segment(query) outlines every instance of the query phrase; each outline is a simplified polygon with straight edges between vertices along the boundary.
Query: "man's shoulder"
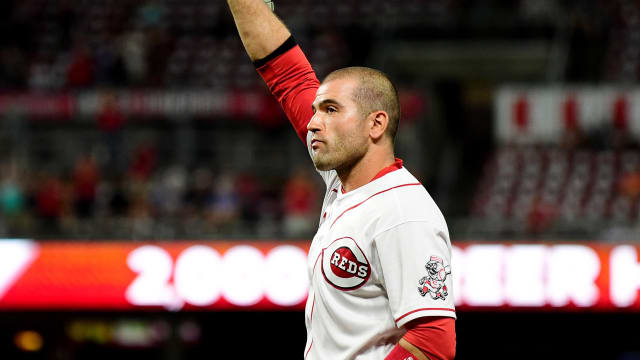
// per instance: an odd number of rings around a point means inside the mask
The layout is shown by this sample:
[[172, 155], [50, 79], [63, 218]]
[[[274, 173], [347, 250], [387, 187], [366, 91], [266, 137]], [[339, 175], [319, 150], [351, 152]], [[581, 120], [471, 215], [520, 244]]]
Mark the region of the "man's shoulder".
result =
[[418, 221], [430, 223], [431, 225], [439, 227], [445, 224], [443, 216], [439, 208], [422, 183], [415, 178], [405, 167], [384, 176], [388, 177], [379, 187], [378, 192], [381, 196], [379, 200], [382, 201], [375, 208], [381, 220], [380, 224], [383, 227], [392, 227], [407, 222], [414, 222]]
[[376, 194], [380, 194], [388, 192], [393, 198], [402, 198], [403, 202], [395, 202], [396, 205], [401, 205], [405, 202], [412, 203], [418, 203], [427, 199], [429, 196], [426, 190], [421, 182], [409, 172], [406, 168], [403, 167], [395, 171], [391, 172], [376, 180], [377, 184], [371, 191]]

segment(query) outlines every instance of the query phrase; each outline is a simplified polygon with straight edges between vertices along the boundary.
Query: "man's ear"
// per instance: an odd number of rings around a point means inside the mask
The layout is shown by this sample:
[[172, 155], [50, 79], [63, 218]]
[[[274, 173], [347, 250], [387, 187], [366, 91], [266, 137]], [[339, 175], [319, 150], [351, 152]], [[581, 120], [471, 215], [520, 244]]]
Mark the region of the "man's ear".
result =
[[368, 118], [370, 126], [370, 135], [373, 140], [376, 141], [382, 138], [386, 131], [389, 121], [388, 115], [385, 111], [379, 110], [381, 111], [375, 111], [369, 114]]

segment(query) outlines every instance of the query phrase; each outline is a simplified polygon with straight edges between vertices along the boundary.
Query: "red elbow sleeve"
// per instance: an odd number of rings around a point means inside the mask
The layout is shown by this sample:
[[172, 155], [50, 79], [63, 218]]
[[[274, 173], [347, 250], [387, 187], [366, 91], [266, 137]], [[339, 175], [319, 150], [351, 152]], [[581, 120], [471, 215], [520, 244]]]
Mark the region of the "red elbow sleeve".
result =
[[455, 358], [456, 346], [455, 319], [448, 317], [423, 317], [412, 321], [405, 325], [407, 332], [404, 336], [404, 339], [421, 350], [432, 360], [446, 360]]

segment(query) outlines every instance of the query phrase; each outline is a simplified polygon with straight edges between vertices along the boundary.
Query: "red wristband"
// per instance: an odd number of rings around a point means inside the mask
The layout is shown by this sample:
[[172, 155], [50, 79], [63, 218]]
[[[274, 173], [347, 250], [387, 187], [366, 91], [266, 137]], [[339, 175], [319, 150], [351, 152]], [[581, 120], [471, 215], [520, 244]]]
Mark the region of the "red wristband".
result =
[[406, 349], [398, 344], [396, 344], [396, 345], [392, 350], [385, 358], [385, 360], [417, 360], [413, 354], [411, 353]]

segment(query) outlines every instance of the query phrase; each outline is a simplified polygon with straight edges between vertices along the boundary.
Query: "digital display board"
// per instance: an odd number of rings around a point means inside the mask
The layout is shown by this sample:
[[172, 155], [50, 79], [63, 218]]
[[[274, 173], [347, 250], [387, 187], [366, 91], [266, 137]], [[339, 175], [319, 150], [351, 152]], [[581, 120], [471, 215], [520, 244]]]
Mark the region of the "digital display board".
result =
[[[307, 260], [308, 242], [207, 241], [193, 242], [182, 241], [159, 243], [116, 242], [41, 242], [30, 240], [0, 240], [0, 309], [60, 309], [115, 310], [164, 309], [168, 311], [193, 310], [303, 310], [309, 286]], [[571, 311], [583, 309], [602, 311], [640, 311], [640, 270], [639, 245], [630, 244], [567, 243], [525, 244], [465, 242], [453, 246], [452, 261], [453, 294], [458, 310], [552, 310]], [[416, 288], [421, 274], [416, 274]]]

